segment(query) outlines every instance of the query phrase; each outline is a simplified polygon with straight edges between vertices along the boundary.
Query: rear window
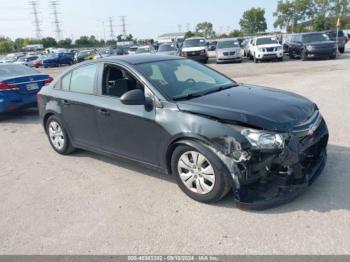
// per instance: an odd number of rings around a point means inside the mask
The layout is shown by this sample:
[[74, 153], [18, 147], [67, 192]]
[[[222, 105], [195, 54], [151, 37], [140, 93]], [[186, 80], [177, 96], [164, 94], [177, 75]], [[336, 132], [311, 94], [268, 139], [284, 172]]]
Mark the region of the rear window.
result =
[[14, 65], [0, 65], [0, 77], [2, 78], [7, 77], [11, 77], [25, 75], [39, 74], [40, 72], [26, 66], [22, 65], [18, 65], [12, 64]]
[[[93, 65], [89, 65], [81, 67], [73, 71], [72, 74], [70, 81], [70, 91], [82, 93], [92, 94], [94, 93], [94, 89], [95, 77], [97, 69], [97, 65], [95, 64], [91, 64]], [[68, 78], [67, 81], [68, 83]]]

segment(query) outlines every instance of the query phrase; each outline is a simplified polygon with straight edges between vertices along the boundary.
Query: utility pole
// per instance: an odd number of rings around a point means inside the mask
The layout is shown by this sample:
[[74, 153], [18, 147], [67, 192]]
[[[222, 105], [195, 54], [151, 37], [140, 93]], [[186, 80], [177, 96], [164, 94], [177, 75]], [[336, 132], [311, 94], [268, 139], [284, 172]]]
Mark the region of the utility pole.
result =
[[126, 16], [120, 16], [121, 21], [122, 33], [125, 40], [127, 36], [126, 23]]
[[34, 1], [30, 1], [29, 4], [32, 7], [33, 21], [35, 28], [36, 37], [37, 39], [41, 39], [41, 31], [42, 33], [40, 26], [40, 22], [38, 16], [38, 2], [33, 0]]
[[113, 40], [114, 38], [114, 30], [113, 19], [112, 17], [108, 17], [109, 29], [110, 35], [110, 39]]
[[182, 31], [182, 25], [180, 24], [178, 24], [178, 32], [181, 33]]
[[58, 5], [58, 1], [57, 0], [53, 0], [49, 2], [50, 5], [52, 9], [53, 20], [54, 18], [53, 22], [55, 26], [55, 30], [56, 36], [57, 41], [61, 40], [61, 34], [62, 32], [60, 24], [61, 24], [60, 20], [58, 18], [58, 14], [59, 14], [57, 10]]
[[187, 32], [190, 31], [191, 31], [190, 28], [190, 23], [188, 23], [187, 22], [186, 27]]

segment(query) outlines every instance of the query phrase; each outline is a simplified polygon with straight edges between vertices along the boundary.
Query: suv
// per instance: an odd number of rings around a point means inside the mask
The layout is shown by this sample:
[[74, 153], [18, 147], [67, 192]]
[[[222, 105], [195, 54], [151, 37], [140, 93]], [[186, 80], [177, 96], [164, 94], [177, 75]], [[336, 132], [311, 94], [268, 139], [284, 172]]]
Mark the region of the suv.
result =
[[208, 45], [209, 45], [206, 39], [204, 38], [200, 38], [196, 37], [198, 38], [189, 38], [184, 41], [183, 46], [181, 52], [181, 56], [187, 58], [198, 61], [203, 63], [207, 63], [208, 61]]
[[328, 36], [324, 33], [305, 33], [301, 34], [297, 34], [293, 35], [292, 39], [289, 46], [289, 55], [291, 59], [296, 57], [300, 57], [304, 62], [308, 58], [326, 57], [332, 59], [336, 58], [337, 49], [337, 45], [335, 41], [331, 41]]
[[255, 63], [257, 63], [262, 60], [272, 60], [276, 59], [279, 61], [283, 61], [283, 52], [282, 47], [274, 36], [260, 36], [262, 37], [257, 37], [253, 39], [252, 47], [250, 53]]
[[[347, 37], [342, 30], [339, 30], [338, 33], [338, 49], [340, 53], [344, 53], [345, 51], [345, 46], [347, 42]], [[331, 31], [328, 31], [324, 32], [329, 38], [331, 40], [336, 42], [337, 40], [337, 31], [333, 31], [335, 30]]]

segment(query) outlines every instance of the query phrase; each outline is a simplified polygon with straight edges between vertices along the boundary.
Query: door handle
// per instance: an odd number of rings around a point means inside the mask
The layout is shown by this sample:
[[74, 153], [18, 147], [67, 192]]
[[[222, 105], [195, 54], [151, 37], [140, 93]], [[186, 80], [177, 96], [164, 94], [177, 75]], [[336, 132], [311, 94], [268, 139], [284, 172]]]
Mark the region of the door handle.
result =
[[99, 113], [105, 116], [109, 116], [110, 114], [110, 112], [106, 109], [104, 109], [102, 108], [98, 110]]

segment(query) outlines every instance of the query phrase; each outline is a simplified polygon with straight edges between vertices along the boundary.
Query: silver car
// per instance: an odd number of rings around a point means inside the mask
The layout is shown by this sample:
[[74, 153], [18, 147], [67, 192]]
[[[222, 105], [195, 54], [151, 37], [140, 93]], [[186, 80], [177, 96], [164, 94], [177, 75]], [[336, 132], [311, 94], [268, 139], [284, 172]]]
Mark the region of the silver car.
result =
[[224, 39], [218, 41], [216, 49], [216, 61], [217, 63], [224, 62], [234, 62], [232, 61], [242, 62], [241, 48], [237, 39]]
[[160, 45], [158, 50], [157, 53], [157, 54], [168, 55], [172, 55], [176, 56], [179, 55], [179, 51], [175, 44], [173, 43], [165, 43]]

